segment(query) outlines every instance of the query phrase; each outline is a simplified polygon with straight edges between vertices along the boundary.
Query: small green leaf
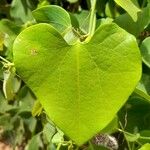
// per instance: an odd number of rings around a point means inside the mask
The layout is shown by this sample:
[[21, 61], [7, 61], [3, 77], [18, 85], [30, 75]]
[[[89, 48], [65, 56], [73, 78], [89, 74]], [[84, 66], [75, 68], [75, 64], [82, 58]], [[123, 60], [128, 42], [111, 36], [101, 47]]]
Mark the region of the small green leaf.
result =
[[138, 16], [138, 12], [142, 11], [137, 7], [136, 8], [136, 4], [135, 6], [134, 3], [130, 0], [115, 0], [116, 3], [120, 6], [127, 11], [127, 12], [132, 18], [136, 23]]
[[78, 20], [74, 14], [73, 13], [69, 13], [71, 21], [72, 27], [76, 29], [78, 29], [79, 28], [79, 24]]
[[67, 11], [60, 7], [55, 5], [49, 5], [37, 9], [33, 11], [33, 15], [37, 22], [43, 22], [48, 23], [55, 27], [64, 37], [68, 44], [73, 44], [80, 38], [72, 31], [75, 30], [72, 26], [74, 26], [76, 29], [78, 26], [78, 22], [74, 15], [68, 13]]
[[14, 93], [17, 93], [19, 90], [21, 86], [21, 79], [15, 75], [13, 81], [12, 80], [13, 84], [13, 89]]
[[64, 141], [64, 136], [63, 138], [64, 134], [62, 132], [58, 132], [53, 136], [52, 141], [52, 143], [58, 144]]
[[24, 118], [22, 117], [23, 120], [25, 125], [27, 126], [29, 130], [32, 134], [36, 132], [35, 131], [37, 126], [37, 119], [31, 116], [32, 117], [28, 117]]
[[[43, 133], [46, 138], [48, 142], [50, 142], [53, 136], [56, 132], [56, 128], [49, 123], [48, 123], [44, 125]], [[53, 140], [54, 140], [54, 139], [53, 138]]]
[[0, 126], [2, 129], [3, 130], [12, 130], [13, 129], [13, 125], [11, 120], [12, 118], [10, 114], [3, 114], [5, 115], [1, 115], [0, 118]]
[[14, 43], [14, 61], [16, 69], [19, 75], [32, 90], [50, 118], [61, 130], [79, 145], [84, 143], [94, 135], [99, 132], [110, 123], [118, 111], [128, 98], [134, 89], [141, 76], [141, 56], [135, 38], [119, 27], [115, 24], [112, 23], [103, 25], [99, 27], [92, 38], [88, 43], [78, 42], [73, 45], [68, 45], [58, 31], [57, 31], [49, 24], [42, 23], [40, 24], [31, 26], [23, 31], [16, 39]]
[[31, 8], [33, 8], [33, 5], [31, 0], [13, 0], [11, 4], [10, 13], [11, 17], [15, 19], [16, 22], [21, 23], [26, 23], [27, 21], [31, 21], [33, 20], [32, 11], [31, 13]]
[[17, 26], [14, 22], [10, 22], [12, 21], [6, 19], [2, 19], [1, 21], [0, 19], [0, 34], [1, 32], [4, 36], [4, 40], [3, 43], [4, 45], [8, 50], [7, 58], [8, 56], [10, 60], [12, 57], [12, 47], [14, 40], [18, 34], [19, 34], [22, 28], [23, 27]]
[[8, 111], [14, 108], [12, 105], [9, 105], [4, 97], [3, 93], [2, 92], [1, 90], [0, 93], [0, 114], [3, 114]]
[[89, 26], [90, 16], [89, 11], [83, 10], [81, 12], [74, 14], [76, 17], [79, 23], [79, 26], [82, 32], [86, 34], [89, 33]]
[[15, 95], [18, 91], [20, 88], [21, 84], [21, 80], [16, 76], [15, 72], [15, 68], [14, 68], [10, 66], [11, 68], [4, 70], [3, 74], [4, 78], [3, 83], [3, 89], [4, 95], [7, 100], [13, 100], [15, 96]]
[[0, 32], [2, 32], [4, 34], [8, 34], [8, 36], [11, 36], [12, 40], [16, 37], [17, 33], [18, 35], [20, 31], [21, 31], [22, 27], [18, 26], [13, 22], [7, 19], [4, 19], [0, 20]]
[[31, 111], [33, 107], [35, 99], [35, 96], [31, 93], [29, 89], [26, 88], [28, 87], [22, 87], [24, 88], [20, 89], [18, 93], [20, 102], [19, 105], [20, 110], [19, 108], [18, 113], [19, 114], [23, 114], [21, 113], [28, 112], [31, 116]]
[[150, 78], [149, 74], [146, 74], [144, 73], [143, 72], [142, 77], [136, 88], [134, 92], [138, 95], [145, 99], [149, 102], [150, 102], [150, 87], [149, 89], [150, 82]]
[[133, 134], [129, 133], [131, 134], [125, 133], [125, 138], [126, 136], [127, 141], [131, 142], [135, 142], [136, 141], [140, 138], [140, 134], [139, 133], [135, 134]]
[[47, 150], [56, 150], [56, 145], [52, 143], [49, 143], [48, 147], [47, 145]]
[[65, 40], [69, 45], [73, 45], [74, 44], [78, 41], [80, 40], [80, 33], [79, 33], [73, 28], [72, 28], [68, 29], [68, 31], [63, 35], [65, 36], [63, 36]]
[[125, 131], [129, 132], [133, 134], [140, 133], [140, 131], [144, 130], [149, 129], [150, 115], [150, 103], [146, 101], [142, 98], [141, 97], [137, 97], [131, 96], [128, 101], [127, 103], [119, 113], [119, 119], [124, 127], [125, 125]]
[[4, 72], [4, 76], [3, 87], [3, 91], [6, 99], [9, 100], [9, 101], [14, 99], [15, 94], [13, 88], [13, 84], [14, 76], [15, 76], [14, 72], [9, 71], [11, 70], [7, 70], [5, 71]]
[[143, 60], [143, 61], [150, 69], [150, 37], [149, 37], [145, 39], [142, 43], [140, 47]]
[[48, 5], [50, 6], [45, 6], [37, 9], [32, 12], [33, 15], [37, 22], [40, 23], [44, 22], [45, 23], [49, 23], [53, 26], [59, 31], [60, 31], [60, 33], [64, 32], [64, 30], [71, 27], [71, 20], [68, 12], [62, 8], [58, 6], [54, 5]]
[[115, 6], [115, 2], [111, 0], [110, 0], [106, 3], [105, 12], [106, 16], [112, 18], [116, 18], [116, 17], [119, 13], [115, 10], [117, 9], [113, 9], [117, 6]]
[[147, 92], [143, 84], [139, 83], [137, 87], [135, 88], [134, 92], [143, 98], [144, 98], [150, 102], [150, 96]]
[[23, 141], [25, 132], [24, 123], [22, 119], [17, 116], [16, 119], [14, 116], [14, 119], [15, 121], [11, 123], [14, 125], [15, 137], [13, 140], [14, 140], [14, 143], [12, 144], [16, 145], [19, 144], [17, 145], [21, 145]]
[[128, 14], [124, 14], [117, 17], [114, 21], [115, 22], [121, 27], [128, 31], [130, 33], [136, 36], [139, 36], [142, 31], [149, 25], [150, 21], [150, 5], [149, 5], [143, 9], [142, 10], [142, 11], [138, 13], [138, 19], [135, 23], [132, 19]]
[[27, 145], [26, 144], [25, 150], [37, 150], [43, 147], [42, 140], [40, 136], [40, 132], [39, 134], [37, 134], [34, 136], [32, 138]]

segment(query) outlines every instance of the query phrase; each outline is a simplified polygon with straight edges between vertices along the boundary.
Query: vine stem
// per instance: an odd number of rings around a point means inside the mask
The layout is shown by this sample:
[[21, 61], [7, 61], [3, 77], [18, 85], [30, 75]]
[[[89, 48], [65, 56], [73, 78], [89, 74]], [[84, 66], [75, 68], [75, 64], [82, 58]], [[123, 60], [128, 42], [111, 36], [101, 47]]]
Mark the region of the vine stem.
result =
[[96, 1], [98, 0], [91, 0], [91, 11], [90, 16], [89, 29], [89, 34], [90, 38], [94, 33], [96, 24], [96, 17], [95, 13]]
[[0, 56], [0, 60], [2, 60], [2, 62], [1, 62], [4, 66], [4, 68], [9, 68], [10, 69], [13, 65], [14, 67], [14, 63], [9, 62], [9, 61], [4, 58]]
[[0, 56], [0, 59], [5, 62], [7, 63], [11, 63], [9, 61], [4, 58]]
[[122, 132], [126, 140], [127, 144], [129, 150], [132, 150], [130, 144], [127, 139], [126, 134], [125, 136], [125, 131], [123, 131], [124, 128], [121, 122], [119, 120], [119, 122], [121, 129], [118, 129], [118, 131]]
[[62, 144], [60, 143], [59, 143], [56, 149], [56, 150], [60, 150]]

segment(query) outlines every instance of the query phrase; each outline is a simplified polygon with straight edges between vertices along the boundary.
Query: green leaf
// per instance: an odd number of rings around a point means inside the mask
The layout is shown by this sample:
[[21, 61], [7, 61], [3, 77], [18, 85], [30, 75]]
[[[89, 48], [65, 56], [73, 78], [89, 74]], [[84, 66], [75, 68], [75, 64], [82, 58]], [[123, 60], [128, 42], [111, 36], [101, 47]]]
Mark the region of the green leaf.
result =
[[4, 71], [3, 74], [4, 78], [3, 83], [3, 90], [5, 98], [9, 101], [10, 100], [14, 100], [15, 95], [18, 91], [20, 88], [21, 84], [21, 80], [17, 77], [15, 73], [15, 69], [13, 67], [9, 69]]
[[43, 22], [48, 23], [55, 27], [64, 37], [64, 39], [68, 42], [66, 43], [72, 44], [78, 40], [79, 39], [78, 35], [77, 37], [73, 31], [75, 29], [71, 26], [74, 26], [76, 28], [79, 26], [76, 17], [73, 15], [68, 13], [67, 11], [60, 7], [55, 5], [48, 5], [50, 6], [45, 6], [37, 9], [33, 11], [33, 15], [37, 22]]
[[149, 37], [145, 39], [142, 43], [140, 47], [143, 60], [143, 61], [150, 69], [150, 37]]
[[43, 147], [42, 141], [40, 137], [40, 133], [36, 135], [32, 137], [32, 138], [29, 142], [25, 148], [25, 150], [37, 150], [41, 148], [42, 147]]
[[15, 19], [16, 22], [21, 23], [26, 23], [28, 21], [33, 21], [33, 18], [31, 10], [33, 7], [32, 1], [30, 0], [13, 0], [11, 4], [10, 13], [11, 17]]
[[7, 35], [12, 37], [12, 41], [20, 31], [21, 29], [21, 27], [16, 25], [15, 23], [10, 21], [11, 20], [3, 19], [1, 20], [0, 21], [0, 32], [2, 32], [4, 34], [9, 34]]
[[17, 145], [21, 145], [23, 141], [25, 133], [24, 124], [23, 125], [23, 120], [17, 116], [16, 115], [16, 119], [14, 116], [14, 119], [15, 121], [11, 123], [14, 125], [14, 130], [15, 134], [14, 143], [12, 144], [16, 145], [19, 144]]
[[46, 138], [48, 142], [50, 142], [53, 136], [56, 132], [56, 130], [54, 126], [49, 123], [45, 124], [43, 131], [43, 133]]
[[74, 29], [78, 29], [79, 28], [79, 24], [78, 20], [74, 14], [75, 13], [69, 13], [71, 21], [72, 26]]
[[9, 71], [11, 70], [7, 70], [5, 71], [4, 72], [4, 76], [3, 87], [3, 91], [6, 99], [10, 101], [11, 100], [13, 100], [15, 95], [13, 87], [13, 83], [14, 77], [15, 76], [14, 72]]
[[52, 143], [58, 144], [64, 141], [64, 136], [63, 138], [64, 134], [62, 132], [58, 132], [53, 136], [52, 141]]
[[136, 88], [135, 88], [134, 92], [143, 98], [144, 98], [150, 102], [150, 96], [147, 92], [143, 84], [141, 83], [140, 82]]
[[13, 124], [11, 118], [12, 120], [12, 116], [9, 114], [3, 114], [5, 115], [1, 115], [0, 118], [0, 126], [2, 130], [12, 130], [13, 128]]
[[52, 143], [49, 143], [48, 147], [47, 145], [47, 150], [56, 150], [56, 145]]
[[143, 130], [147, 130], [150, 129], [149, 123], [150, 121], [150, 103], [146, 101], [140, 97], [131, 97], [125, 106], [119, 113], [119, 119], [124, 127], [125, 125], [125, 131], [135, 134]]
[[0, 34], [1, 32], [4, 36], [4, 40], [3, 42], [5, 43], [3, 43], [8, 50], [9, 50], [7, 56], [8, 57], [10, 57], [11, 59], [12, 55], [12, 47], [14, 40], [19, 33], [21, 31], [22, 27], [18, 26], [14, 23], [6, 19], [2, 19], [1, 21], [0, 19]]
[[80, 36], [80, 32], [79, 34], [75, 29], [71, 28], [69, 29], [68, 30], [64, 36], [63, 36], [65, 40], [69, 45], [72, 45], [81, 39], [78, 39], [82, 36]]
[[[33, 107], [35, 98], [31, 92], [30, 93], [29, 89], [25, 89], [28, 87], [24, 87], [19, 91], [18, 95], [19, 93], [19, 98], [20, 102], [19, 105], [20, 103], [19, 108], [20, 108], [17, 113], [20, 114], [25, 112], [29, 112], [31, 116], [31, 111]], [[24, 94], [26, 95], [23, 95]]]
[[5, 112], [10, 110], [13, 109], [13, 106], [8, 104], [2, 93], [2, 91], [0, 91], [0, 114], [4, 114]]
[[149, 102], [150, 102], [150, 90], [149, 86], [150, 82], [150, 76], [144, 73], [143, 72], [142, 77], [136, 88], [134, 92], [138, 95], [145, 99]]
[[125, 138], [126, 136], [127, 141], [132, 142], [134, 142], [138, 140], [140, 136], [140, 134], [139, 133], [135, 134], [133, 134], [129, 133], [131, 134], [125, 133]]
[[[150, 83], [150, 77], [148, 71], [147, 73], [143, 73], [142, 75], [142, 79], [141, 80], [144, 85], [146, 90], [149, 95], [150, 95], [150, 85], [149, 87]], [[146, 69], [145, 68], [145, 70], [146, 70]], [[149, 69], [149, 71], [150, 71], [150, 70]]]
[[21, 86], [21, 79], [15, 75], [13, 81], [13, 89], [14, 93], [17, 93], [19, 90]]
[[76, 17], [79, 23], [79, 25], [80, 29], [84, 32], [82, 33], [88, 34], [89, 32], [89, 28], [90, 16], [89, 11], [83, 10], [79, 13], [74, 14]]
[[127, 11], [127, 12], [132, 18], [136, 23], [138, 16], [138, 12], [142, 11], [137, 7], [136, 8], [136, 4], [135, 6], [134, 3], [130, 0], [114, 0], [117, 4]]
[[40, 102], [50, 118], [61, 130], [79, 145], [82, 144], [104, 128], [114, 117], [117, 112], [125, 102], [133, 91], [141, 75], [141, 59], [139, 50], [135, 38], [119, 27], [115, 24], [106, 24], [98, 28], [91, 40], [87, 43], [79, 42], [73, 45], [68, 45], [59, 33], [50, 25], [42, 23], [37, 25], [32, 26], [24, 30], [16, 39], [14, 43], [14, 60], [15, 66], [19, 75], [32, 90]]
[[150, 144], [148, 143], [144, 145], [138, 150], [149, 150], [150, 148]]
[[113, 0], [109, 0], [106, 4], [105, 11], [106, 16], [112, 18], [116, 18], [116, 17], [118, 14], [119, 13], [115, 10], [117, 9], [114, 9], [116, 6], [114, 1]]
[[45, 6], [37, 9], [32, 12], [33, 15], [37, 22], [40, 23], [44, 22], [45, 23], [49, 23], [53, 26], [59, 31], [60, 31], [60, 33], [64, 32], [64, 30], [71, 27], [71, 20], [69, 15], [67, 11], [60, 7], [55, 5], [48, 5], [50, 6]]
[[118, 25], [126, 30], [130, 33], [136, 35], [134, 36], [139, 36], [142, 31], [147, 27], [150, 22], [150, 6], [149, 4], [146, 8], [142, 9], [143, 10], [139, 13], [138, 14], [138, 19], [135, 23], [132, 19], [128, 14], [125, 14], [121, 15], [114, 20], [114, 22], [118, 24]]
[[35, 131], [37, 126], [37, 119], [33, 117], [29, 117], [25, 118], [22, 118], [24, 122], [24, 123], [28, 128], [29, 130], [32, 134], [36, 132]]

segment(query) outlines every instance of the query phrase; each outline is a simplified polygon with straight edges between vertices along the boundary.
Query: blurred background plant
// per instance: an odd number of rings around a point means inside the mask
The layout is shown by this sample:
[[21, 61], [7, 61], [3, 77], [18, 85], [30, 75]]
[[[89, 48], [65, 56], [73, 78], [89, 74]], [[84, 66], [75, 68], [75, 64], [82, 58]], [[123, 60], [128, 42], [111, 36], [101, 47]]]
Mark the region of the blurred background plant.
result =
[[[12, 49], [14, 40], [21, 31], [39, 21], [32, 11], [38, 8], [49, 5], [58, 5], [67, 10], [70, 14], [72, 22], [75, 26], [80, 26], [80, 30], [84, 33], [88, 33], [89, 25], [90, 0], [14, 0], [0, 0], [0, 90], [0, 145], [2, 143], [10, 149], [29, 150], [52, 150], [67, 149], [96, 150], [107, 149], [134, 150], [138, 149], [143, 150], [150, 150], [150, 124], [150, 49], [150, 0], [129, 0], [123, 3], [118, 0], [97, 0], [96, 9], [96, 27], [104, 23], [114, 22], [136, 37], [141, 51], [143, 63], [143, 73], [142, 78], [135, 90], [126, 103], [119, 112], [111, 123], [102, 131], [100, 135], [97, 135], [91, 140], [81, 147], [79, 147], [72, 141], [58, 128], [52, 123], [45, 113], [40, 104], [32, 92], [16, 74], [13, 64], [13, 53]], [[130, 6], [125, 4], [126, 2], [131, 4]], [[0, 146], [0, 150], [5, 148]]]

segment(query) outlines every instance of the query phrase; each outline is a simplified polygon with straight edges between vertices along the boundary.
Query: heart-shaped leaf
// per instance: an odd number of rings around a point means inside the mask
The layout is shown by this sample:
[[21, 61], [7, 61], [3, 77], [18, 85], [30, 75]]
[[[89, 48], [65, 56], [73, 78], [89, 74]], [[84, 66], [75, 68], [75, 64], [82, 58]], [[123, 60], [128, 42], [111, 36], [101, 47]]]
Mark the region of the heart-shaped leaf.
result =
[[18, 73], [25, 82], [32, 90], [40, 101], [48, 115], [55, 124], [62, 129], [62, 131], [72, 139], [79, 145], [81, 145], [95, 134], [103, 129], [113, 118], [117, 112], [125, 102], [134, 89], [141, 76], [141, 59], [139, 50], [134, 37], [119, 27], [115, 24], [106, 24], [98, 28], [91, 40], [87, 43], [79, 42], [73, 45], [68, 45], [59, 33], [50, 25], [42, 23], [30, 27], [24, 30], [16, 39], [14, 43], [14, 62]]

